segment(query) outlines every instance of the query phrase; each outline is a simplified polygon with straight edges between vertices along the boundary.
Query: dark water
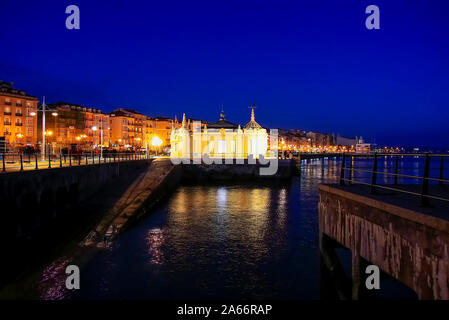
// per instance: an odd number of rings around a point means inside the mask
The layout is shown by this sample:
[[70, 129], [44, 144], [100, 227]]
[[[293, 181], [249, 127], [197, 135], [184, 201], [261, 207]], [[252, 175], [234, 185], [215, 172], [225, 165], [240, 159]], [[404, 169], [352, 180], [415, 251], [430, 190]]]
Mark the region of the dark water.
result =
[[169, 299], [227, 298], [231, 299], [256, 298], [315, 299], [319, 294], [319, 265], [318, 246], [317, 187], [320, 182], [334, 182], [337, 168], [334, 161], [326, 161], [323, 168], [321, 161], [308, 165], [301, 178], [294, 178], [290, 183], [208, 185], [180, 186], [167, 201], [150, 214], [137, 226], [119, 238], [112, 249], [100, 254], [81, 270], [82, 279], [81, 288], [72, 298], [84, 298]]
[[[340, 175], [338, 159], [320, 160], [308, 160], [303, 167], [301, 177], [296, 177], [287, 183], [266, 183], [207, 185], [185, 185], [178, 187], [170, 197], [156, 208], [136, 226], [118, 238], [110, 249], [102, 252], [81, 269], [81, 289], [70, 295], [63, 289], [63, 283], [57, 288], [42, 287], [41, 298], [106, 299], [257, 299], [271, 298], [278, 299], [316, 299], [320, 297], [320, 265], [318, 243], [318, 183], [336, 183]], [[422, 170], [422, 160], [413, 159], [399, 162], [403, 172], [419, 175]], [[379, 160], [379, 170], [393, 166], [393, 158]], [[45, 278], [61, 271], [56, 264], [46, 270]], [[357, 165], [368, 169], [371, 165], [369, 160], [361, 160]], [[370, 179], [362, 173], [355, 178]], [[390, 181], [379, 179], [379, 183]]]

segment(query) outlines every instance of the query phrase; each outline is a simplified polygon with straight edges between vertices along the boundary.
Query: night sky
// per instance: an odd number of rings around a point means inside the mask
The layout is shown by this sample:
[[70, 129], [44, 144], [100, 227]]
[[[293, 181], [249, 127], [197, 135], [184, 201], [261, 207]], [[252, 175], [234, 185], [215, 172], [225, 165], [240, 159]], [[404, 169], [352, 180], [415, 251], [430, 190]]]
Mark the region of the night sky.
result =
[[[449, 0], [403, 0], [275, 1], [211, 0], [205, 1], [131, 0], [121, 1], [91, 0], [49, 1], [1, 0], [0, 5], [0, 79], [14, 82], [16, 87], [39, 97], [46, 96], [47, 102], [65, 101], [101, 108], [106, 112], [118, 107], [135, 109], [152, 116], [181, 116], [184, 111], [190, 117], [216, 121], [223, 103], [228, 120], [244, 124], [249, 120], [249, 104], [257, 103], [256, 120], [265, 127], [296, 128], [352, 136], [361, 134], [367, 141], [390, 146], [404, 145], [449, 146]], [[366, 30], [365, 25], [365, 9], [370, 3], [380, 7], [380, 30]], [[81, 13], [80, 30], [67, 30], [65, 7], [71, 4], [78, 5]]]

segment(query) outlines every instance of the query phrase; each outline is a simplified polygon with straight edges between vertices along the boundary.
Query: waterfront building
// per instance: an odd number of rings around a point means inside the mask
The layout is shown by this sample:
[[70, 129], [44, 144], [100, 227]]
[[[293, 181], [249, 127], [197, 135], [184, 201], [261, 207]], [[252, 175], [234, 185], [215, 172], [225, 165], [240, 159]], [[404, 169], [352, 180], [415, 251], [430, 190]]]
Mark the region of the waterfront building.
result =
[[250, 121], [243, 127], [226, 120], [224, 111], [221, 112], [219, 120], [215, 122], [203, 124], [187, 121], [184, 114], [180, 128], [173, 129], [171, 135], [171, 156], [181, 158], [198, 158], [206, 155], [212, 158], [246, 158], [250, 155], [256, 157], [260, 155], [267, 156], [268, 142], [268, 137], [267, 130], [258, 124], [255, 120], [254, 108], [252, 108]]
[[154, 151], [156, 151], [152, 149], [163, 150], [167, 150], [171, 148], [170, 140], [172, 128], [180, 128], [182, 124], [178, 122], [176, 116], [174, 120], [169, 118], [161, 117], [148, 117], [146, 121], [145, 134], [145, 142], [149, 149]]
[[363, 138], [361, 137], [350, 138], [344, 137], [338, 134], [334, 137], [335, 144], [339, 146], [352, 147], [356, 146], [359, 143], [363, 144], [364, 142]]
[[[87, 151], [100, 148], [102, 143], [104, 147], [109, 146], [109, 115], [102, 113], [100, 109], [88, 107], [76, 104], [64, 102], [59, 102], [52, 104], [45, 105], [47, 110], [45, 128], [46, 142], [50, 147], [52, 153], [61, 151], [61, 149], [69, 149], [73, 151], [74, 149]], [[38, 123], [39, 141], [42, 141], [42, 112], [38, 112]]]
[[369, 143], [358, 143], [356, 146], [356, 153], [370, 153], [371, 149], [371, 144]]
[[146, 130], [148, 123], [147, 124], [148, 117], [134, 110], [119, 108], [109, 114], [110, 120], [110, 138], [111, 146], [120, 149], [140, 149], [146, 147]]
[[11, 151], [28, 146], [35, 147], [37, 140], [37, 110], [38, 98], [27, 94], [24, 90], [15, 89], [12, 82], [11, 84], [0, 80], [0, 152]]

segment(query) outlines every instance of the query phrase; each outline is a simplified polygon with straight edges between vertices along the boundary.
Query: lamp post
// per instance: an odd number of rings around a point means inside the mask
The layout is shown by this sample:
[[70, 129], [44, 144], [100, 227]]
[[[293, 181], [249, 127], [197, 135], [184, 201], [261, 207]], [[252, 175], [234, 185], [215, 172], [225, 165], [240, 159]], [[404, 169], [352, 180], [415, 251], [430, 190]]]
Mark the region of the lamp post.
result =
[[47, 135], [46, 128], [46, 112], [52, 111], [52, 116], [56, 117], [59, 114], [53, 110], [46, 110], [45, 97], [46, 96], [43, 97], [42, 110], [36, 110], [42, 112], [42, 142], [41, 149], [42, 159], [45, 160], [46, 148], [46, 133]]
[[[101, 143], [100, 150], [100, 158], [103, 158], [103, 120], [104, 119], [100, 118], [100, 145]], [[93, 131], [96, 131], [98, 127], [94, 126], [92, 128]]]

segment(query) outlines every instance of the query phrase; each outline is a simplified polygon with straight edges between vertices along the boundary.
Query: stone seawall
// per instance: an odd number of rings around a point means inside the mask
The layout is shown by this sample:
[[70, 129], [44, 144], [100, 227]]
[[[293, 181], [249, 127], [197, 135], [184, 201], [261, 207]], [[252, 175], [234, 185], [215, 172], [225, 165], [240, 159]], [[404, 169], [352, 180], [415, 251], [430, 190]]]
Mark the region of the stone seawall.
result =
[[246, 160], [244, 164], [213, 164], [209, 165], [205, 164], [182, 164], [177, 166], [182, 166], [182, 176], [183, 180], [198, 182], [207, 181], [222, 181], [245, 180], [272, 179], [288, 179], [297, 174], [296, 161], [289, 159], [278, 159], [277, 163], [278, 169], [276, 173], [272, 175], [265, 175], [261, 174], [261, 168], [267, 167], [267, 165], [262, 165], [258, 163], [254, 164], [250, 164]]
[[116, 201], [113, 207], [105, 213], [103, 218], [100, 223], [96, 226], [82, 242], [80, 246], [108, 247], [116, 236], [125, 230], [151, 209], [155, 203], [175, 189], [182, 177], [181, 167], [172, 165], [170, 161], [166, 159], [153, 160], [153, 162], [141, 175], [137, 177], [133, 183]]
[[30, 171], [7, 173], [0, 174], [0, 202], [2, 206], [1, 217], [0, 237], [5, 237], [10, 240], [15, 238], [30, 237], [41, 228], [53, 223], [55, 219], [63, 218], [68, 212], [86, 202], [103, 188], [110, 186], [122, 176], [131, 176], [147, 167], [151, 163], [147, 160], [133, 161], [68, 167]]

